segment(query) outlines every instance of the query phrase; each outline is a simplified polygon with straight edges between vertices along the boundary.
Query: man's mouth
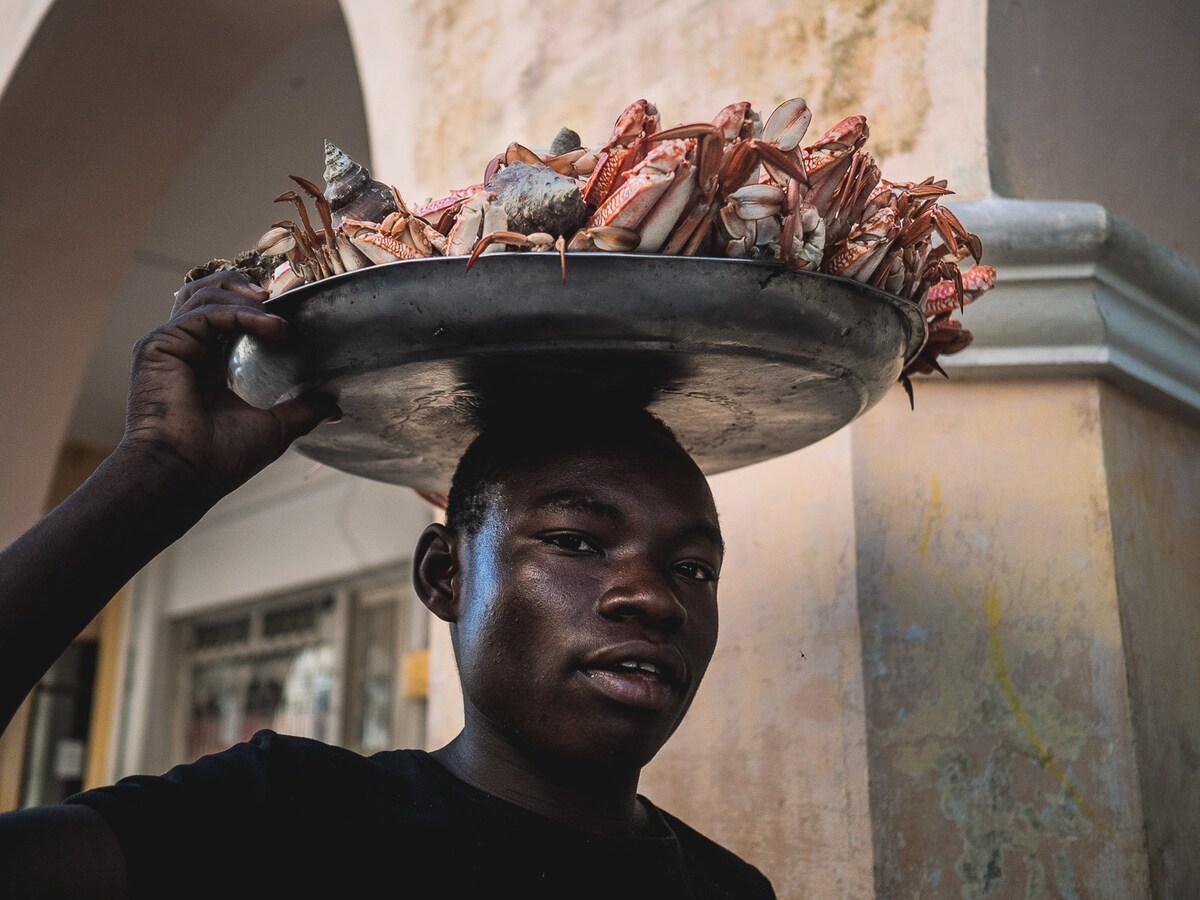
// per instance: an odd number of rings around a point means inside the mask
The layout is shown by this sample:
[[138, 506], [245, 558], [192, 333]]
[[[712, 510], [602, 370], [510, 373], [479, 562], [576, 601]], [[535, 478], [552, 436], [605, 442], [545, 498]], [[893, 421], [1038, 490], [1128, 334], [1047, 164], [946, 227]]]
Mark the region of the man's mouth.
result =
[[[676, 651], [656, 648], [652, 651], [623, 653], [620, 648], [613, 648], [599, 654], [585, 665], [582, 670], [590, 685], [602, 693], [609, 699], [621, 704], [654, 711], [664, 710], [675, 702], [684, 671], [682, 660]], [[644, 656], [656, 657], [653, 661]]]
[[613, 666], [613, 670], [628, 670], [645, 672], [656, 676], [663, 677], [662, 669], [653, 663], [635, 660], [626, 660], [619, 662]]

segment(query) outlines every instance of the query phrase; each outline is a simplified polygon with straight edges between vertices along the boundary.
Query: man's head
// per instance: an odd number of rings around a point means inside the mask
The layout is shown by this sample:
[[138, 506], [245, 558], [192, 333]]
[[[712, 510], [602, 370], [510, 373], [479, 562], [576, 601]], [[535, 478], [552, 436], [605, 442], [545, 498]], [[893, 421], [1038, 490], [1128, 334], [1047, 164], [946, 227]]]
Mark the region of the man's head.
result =
[[702, 474], [668, 429], [644, 411], [592, 409], [587, 416], [561, 417], [551, 422], [507, 416], [486, 429], [463, 455], [451, 489], [446, 526], [432, 526], [419, 543], [414, 573], [417, 590], [436, 614], [450, 622], [464, 693], [468, 726], [489, 730], [523, 751], [557, 761], [636, 768], [648, 762], [680, 723], [711, 657], [717, 634], [716, 583], [723, 551], [712, 495]]

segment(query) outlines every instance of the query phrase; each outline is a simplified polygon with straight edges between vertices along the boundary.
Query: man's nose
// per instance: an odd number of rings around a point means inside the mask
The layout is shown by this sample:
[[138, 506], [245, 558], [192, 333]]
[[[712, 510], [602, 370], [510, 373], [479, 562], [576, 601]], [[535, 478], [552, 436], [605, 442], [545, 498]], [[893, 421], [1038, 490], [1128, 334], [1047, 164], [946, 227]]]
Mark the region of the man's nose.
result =
[[671, 633], [680, 629], [687, 621], [687, 610], [676, 595], [667, 574], [662, 572], [647, 559], [625, 563], [617, 569], [615, 578], [600, 600], [599, 611], [604, 617], [615, 620], [624, 619], [638, 619], [660, 631]]

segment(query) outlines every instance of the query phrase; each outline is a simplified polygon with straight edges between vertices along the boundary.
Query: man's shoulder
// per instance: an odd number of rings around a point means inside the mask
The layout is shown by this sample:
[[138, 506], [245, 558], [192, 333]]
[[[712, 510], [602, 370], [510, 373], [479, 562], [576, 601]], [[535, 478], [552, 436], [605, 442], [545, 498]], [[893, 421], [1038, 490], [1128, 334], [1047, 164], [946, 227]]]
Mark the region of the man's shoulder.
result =
[[692, 873], [703, 878], [712, 885], [729, 885], [730, 897], [763, 898], [775, 898], [775, 893], [768, 879], [754, 866], [672, 814], [656, 808], [678, 841], [682, 853]]
[[405, 808], [401, 802], [406, 796], [428, 790], [421, 751], [401, 750], [365, 757], [353, 751], [311, 739], [261, 730], [249, 740], [186, 764], [177, 765], [161, 776], [132, 776], [107, 787], [95, 789], [69, 798], [67, 802], [93, 806], [115, 826], [124, 826], [123, 819], [137, 817], [150, 810], [162, 813], [177, 809], [182, 817], [210, 814], [225, 820], [239, 814], [246, 823], [272, 816], [289, 819], [298, 813], [308, 817], [318, 811], [358, 804], [367, 809], [380, 806], [379, 798], [389, 798], [388, 809]]

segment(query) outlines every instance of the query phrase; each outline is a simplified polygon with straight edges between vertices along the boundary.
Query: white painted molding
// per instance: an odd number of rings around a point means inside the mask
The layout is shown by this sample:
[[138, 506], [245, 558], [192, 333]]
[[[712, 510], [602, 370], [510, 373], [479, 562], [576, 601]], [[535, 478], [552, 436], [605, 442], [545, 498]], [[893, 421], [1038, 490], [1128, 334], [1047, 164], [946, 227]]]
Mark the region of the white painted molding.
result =
[[965, 352], [942, 360], [952, 379], [1071, 377], [1099, 376], [1142, 398], [1200, 416], [1200, 269], [1165, 246], [1094, 203], [991, 198], [950, 204], [967, 228], [982, 237], [985, 261], [998, 269], [997, 287], [962, 315], [963, 323], [975, 333], [975, 344]]

